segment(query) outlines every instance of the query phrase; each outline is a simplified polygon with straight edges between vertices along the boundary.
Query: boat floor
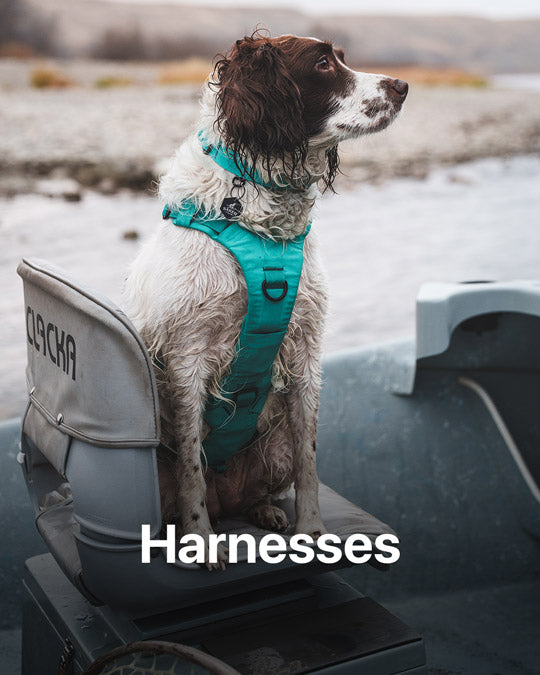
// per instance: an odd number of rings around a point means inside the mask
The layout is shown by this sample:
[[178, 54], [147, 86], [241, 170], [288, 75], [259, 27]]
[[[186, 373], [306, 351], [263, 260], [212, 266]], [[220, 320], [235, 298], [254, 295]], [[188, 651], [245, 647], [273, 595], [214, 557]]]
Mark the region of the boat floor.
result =
[[382, 604], [390, 611], [416, 629], [424, 639], [429, 672], [435, 675], [464, 673], [474, 675], [517, 674], [522, 675], [537, 674], [540, 661], [540, 578], [537, 582], [517, 583], [496, 587], [488, 587], [421, 596], [410, 596], [400, 601], [382, 600]]
[[[388, 599], [380, 601], [386, 608], [418, 631], [423, 637], [426, 646], [428, 670], [432, 675], [472, 674], [477, 675], [537, 675], [540, 661], [540, 641], [538, 637], [540, 606], [540, 577], [537, 582], [517, 583], [496, 587], [489, 587], [417, 596], [410, 596], [397, 600]], [[0, 631], [0, 673], [13, 674], [20, 672], [20, 651], [21, 629]]]

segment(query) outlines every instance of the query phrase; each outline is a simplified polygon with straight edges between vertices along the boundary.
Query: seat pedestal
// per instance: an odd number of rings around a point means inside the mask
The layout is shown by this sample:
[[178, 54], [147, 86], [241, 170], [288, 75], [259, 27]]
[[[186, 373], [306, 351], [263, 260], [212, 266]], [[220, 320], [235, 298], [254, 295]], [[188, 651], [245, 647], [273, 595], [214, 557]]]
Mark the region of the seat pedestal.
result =
[[346, 674], [426, 673], [424, 646], [419, 635], [371, 599], [363, 596], [332, 572], [189, 607], [135, 619], [106, 607], [93, 607], [67, 579], [49, 553], [29, 559], [26, 563], [24, 582], [22, 675], [56, 675], [62, 655], [73, 664], [71, 672], [77, 675], [96, 659], [117, 647], [139, 640], [158, 639], [195, 646], [221, 659], [246, 675], [311, 673]]

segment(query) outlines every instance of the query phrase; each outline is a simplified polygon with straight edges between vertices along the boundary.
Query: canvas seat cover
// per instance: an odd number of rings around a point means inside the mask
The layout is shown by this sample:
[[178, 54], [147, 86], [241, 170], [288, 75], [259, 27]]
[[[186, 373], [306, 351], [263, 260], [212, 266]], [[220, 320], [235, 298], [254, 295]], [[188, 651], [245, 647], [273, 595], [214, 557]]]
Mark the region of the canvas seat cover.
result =
[[69, 280], [63, 272], [43, 261], [24, 259], [17, 269], [24, 282], [28, 363], [26, 372], [30, 403], [24, 429], [57, 470], [63, 474], [66, 449], [56, 442], [59, 433], [102, 447], [145, 447], [158, 445], [160, 433], [157, 392], [152, 365], [144, 344], [126, 315], [110, 301]]

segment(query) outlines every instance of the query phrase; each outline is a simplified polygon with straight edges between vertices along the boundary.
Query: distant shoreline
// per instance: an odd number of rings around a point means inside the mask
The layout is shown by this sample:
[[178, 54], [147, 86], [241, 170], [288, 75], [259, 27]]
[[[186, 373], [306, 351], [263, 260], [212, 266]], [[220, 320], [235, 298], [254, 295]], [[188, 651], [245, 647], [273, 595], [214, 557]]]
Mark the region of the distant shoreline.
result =
[[[51, 62], [53, 67], [66, 63], [65, 73], [76, 82], [89, 82], [99, 74], [107, 84], [99, 88], [89, 85], [39, 89], [28, 86], [28, 80], [37, 61], [0, 61], [0, 86], [3, 102], [0, 112], [0, 125], [9, 132], [0, 136], [0, 196], [7, 197], [23, 193], [52, 194], [75, 200], [88, 188], [111, 195], [122, 189], [151, 194], [167, 160], [184, 138], [196, 128], [201, 84], [165, 85], [150, 84], [155, 80], [156, 64], [98, 64], [89, 61]], [[336, 185], [337, 189], [347, 189], [361, 182], [385, 180], [397, 176], [426, 177], [433, 168], [488, 157], [509, 157], [516, 154], [540, 154], [540, 74], [538, 78], [539, 92], [530, 87], [536, 76], [497, 76], [492, 87], [412, 85], [400, 118], [385, 132], [341, 145], [341, 166], [343, 173]], [[147, 84], [130, 84], [133, 68]]]

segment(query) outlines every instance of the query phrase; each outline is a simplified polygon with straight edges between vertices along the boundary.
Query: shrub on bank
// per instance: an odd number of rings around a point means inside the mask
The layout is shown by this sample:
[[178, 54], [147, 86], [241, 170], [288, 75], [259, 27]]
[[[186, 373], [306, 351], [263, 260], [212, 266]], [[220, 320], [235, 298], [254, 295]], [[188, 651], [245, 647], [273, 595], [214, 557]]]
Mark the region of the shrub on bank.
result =
[[38, 67], [31, 71], [30, 76], [30, 83], [32, 87], [39, 88], [63, 88], [73, 86], [75, 82], [59, 71], [45, 67]]
[[114, 76], [102, 76], [93, 83], [96, 88], [103, 89], [118, 87], [123, 87], [130, 86], [134, 83], [130, 78]]
[[185, 60], [167, 64], [160, 71], [156, 79], [156, 83], [162, 85], [189, 84], [201, 84], [212, 70], [212, 66], [210, 62], [204, 59], [194, 57]]
[[0, 58], [27, 59], [32, 58], [35, 54], [34, 49], [27, 43], [16, 41], [8, 41], [0, 44]]
[[439, 86], [462, 87], [485, 88], [488, 84], [487, 80], [483, 76], [456, 68], [440, 67], [416, 65], [381, 64], [367, 66], [356, 68], [361, 71], [384, 73], [397, 78], [405, 80], [412, 84], [427, 86]]

